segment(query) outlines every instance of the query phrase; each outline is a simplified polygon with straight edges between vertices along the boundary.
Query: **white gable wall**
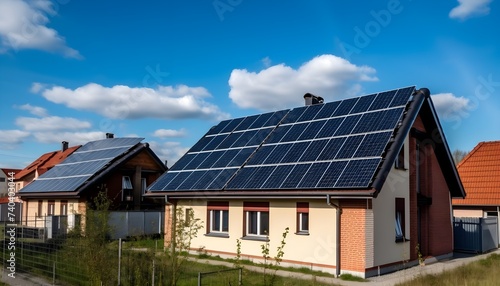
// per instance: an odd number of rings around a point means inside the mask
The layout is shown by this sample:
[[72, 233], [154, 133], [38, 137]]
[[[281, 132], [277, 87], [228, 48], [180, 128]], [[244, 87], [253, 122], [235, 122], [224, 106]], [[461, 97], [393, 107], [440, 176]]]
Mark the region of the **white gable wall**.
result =
[[405, 229], [406, 238], [410, 237], [410, 229], [409, 184], [410, 180], [409, 173], [409, 141], [406, 137], [404, 148], [405, 166], [406, 170], [401, 170], [392, 168], [386, 181], [381, 191], [376, 199], [373, 199], [374, 233], [374, 266], [383, 265], [408, 260], [410, 259], [410, 251], [415, 251], [410, 248], [410, 242], [395, 242], [395, 197], [405, 198]]

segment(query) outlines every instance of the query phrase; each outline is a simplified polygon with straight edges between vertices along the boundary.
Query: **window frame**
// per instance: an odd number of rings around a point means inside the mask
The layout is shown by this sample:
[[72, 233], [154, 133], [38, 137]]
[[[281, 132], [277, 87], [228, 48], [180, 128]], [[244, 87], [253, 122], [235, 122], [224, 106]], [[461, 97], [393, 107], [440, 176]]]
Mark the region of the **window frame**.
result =
[[405, 144], [403, 144], [394, 163], [394, 168], [400, 170], [407, 170], [406, 166], [405, 165]]
[[66, 200], [61, 200], [60, 203], [60, 215], [66, 216], [68, 213], [68, 201]]
[[55, 214], [55, 200], [48, 200], [47, 215], [48, 216], [54, 216]]
[[[207, 224], [206, 231], [205, 235], [210, 236], [229, 237], [229, 201], [207, 201]], [[220, 214], [219, 225], [217, 229], [214, 224], [216, 212]], [[227, 230], [224, 230], [224, 224], [228, 225], [227, 226]], [[226, 223], [224, 218], [228, 219], [227, 220]], [[224, 217], [224, 213], [226, 216]]]
[[130, 176], [122, 176], [122, 190], [121, 194], [122, 200], [123, 201], [129, 202], [133, 200], [133, 192], [130, 191], [133, 190], [133, 185]]
[[43, 209], [43, 200], [38, 200], [38, 212], [37, 217], [41, 218], [42, 217]]
[[396, 243], [409, 241], [410, 240], [406, 238], [406, 233], [405, 212], [405, 198], [397, 197], [395, 199], [395, 241]]
[[[309, 234], [309, 203], [307, 202], [297, 202], [296, 205], [297, 219], [297, 223], [296, 230], [297, 228], [296, 234], [307, 235]], [[304, 228], [304, 217], [307, 217], [306, 228]]]
[[[244, 202], [243, 211], [244, 209], [244, 238], [250, 239], [267, 240], [270, 232], [270, 221], [269, 202]], [[251, 233], [252, 219], [255, 219], [255, 226], [256, 230], [255, 233]], [[262, 230], [267, 226], [267, 230]]]

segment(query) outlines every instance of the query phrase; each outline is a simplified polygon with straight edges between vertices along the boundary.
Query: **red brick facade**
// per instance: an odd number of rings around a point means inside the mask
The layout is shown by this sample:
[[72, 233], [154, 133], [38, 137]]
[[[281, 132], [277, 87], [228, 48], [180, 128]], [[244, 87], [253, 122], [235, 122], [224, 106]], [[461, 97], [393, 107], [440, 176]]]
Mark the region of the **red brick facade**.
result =
[[364, 272], [367, 267], [366, 266], [367, 253], [366, 244], [367, 234], [365, 226], [366, 225], [367, 209], [371, 207], [371, 201], [367, 200], [340, 200], [340, 206], [342, 210], [341, 221], [341, 264], [341, 269], [353, 271]]

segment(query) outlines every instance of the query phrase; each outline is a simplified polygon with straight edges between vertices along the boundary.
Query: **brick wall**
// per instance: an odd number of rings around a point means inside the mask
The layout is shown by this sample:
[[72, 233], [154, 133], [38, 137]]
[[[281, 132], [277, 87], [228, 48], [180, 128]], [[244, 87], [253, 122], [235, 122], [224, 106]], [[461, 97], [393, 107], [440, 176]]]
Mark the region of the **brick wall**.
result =
[[[420, 176], [419, 182], [421, 194], [432, 199], [432, 204], [428, 206], [421, 206], [421, 243], [420, 248], [423, 256], [436, 256], [451, 253], [453, 249], [453, 232], [451, 223], [450, 196], [449, 190], [432, 147], [436, 143], [429, 139], [425, 139], [421, 141], [412, 137], [410, 140], [410, 202], [410, 246], [411, 252], [410, 259], [413, 260], [417, 259], [417, 254], [415, 250], [418, 243], [418, 227], [417, 184], [417, 168], [419, 168]], [[417, 118], [413, 127], [422, 132], [433, 133], [425, 129], [420, 118]], [[416, 160], [416, 146], [418, 142], [420, 146], [420, 163], [417, 167]]]
[[367, 200], [340, 200], [340, 206], [342, 210], [341, 219], [341, 269], [346, 270], [364, 272], [366, 268], [367, 249], [366, 234], [366, 222], [368, 207]]

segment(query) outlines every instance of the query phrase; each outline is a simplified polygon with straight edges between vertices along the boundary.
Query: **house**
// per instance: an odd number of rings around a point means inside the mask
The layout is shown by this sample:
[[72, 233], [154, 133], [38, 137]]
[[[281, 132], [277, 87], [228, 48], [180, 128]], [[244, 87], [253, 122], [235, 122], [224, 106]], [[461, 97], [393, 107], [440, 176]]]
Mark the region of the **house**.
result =
[[27, 185], [40, 176], [65, 159], [71, 154], [78, 149], [81, 145], [70, 147], [68, 141], [63, 141], [61, 149], [43, 154], [43, 155], [38, 158], [26, 167], [15, 174], [15, 187], [17, 192], [22, 188]]
[[399, 89], [327, 103], [322, 98], [306, 93], [306, 106], [223, 121], [209, 130], [199, 141], [164, 174], [148, 188], [147, 196], [165, 198], [165, 242], [168, 247], [175, 235], [176, 217], [172, 216], [179, 209], [200, 219], [204, 226], [191, 243], [192, 250], [202, 249], [211, 254], [235, 258], [237, 249], [236, 240], [241, 240], [241, 257], [262, 262], [261, 245], [269, 240], [271, 252], [279, 245], [286, 227], [291, 229], [287, 237], [282, 265], [311, 268], [337, 274], [346, 273], [366, 277], [397, 270], [418, 263], [419, 255], [430, 260], [452, 257], [453, 245], [451, 198], [463, 198], [465, 194], [428, 90], [408, 87]]
[[458, 164], [457, 168], [467, 194], [466, 199], [456, 199], [452, 200], [453, 208], [453, 213], [455, 217], [477, 217], [481, 218], [492, 217], [500, 217], [500, 141], [492, 141], [488, 142], [481, 142]]
[[0, 168], [0, 197], [4, 197], [8, 196], [9, 183], [11, 183], [10, 189], [11, 188], [15, 189], [15, 185], [11, 185], [14, 181], [14, 176], [21, 171], [20, 169], [2, 168]]
[[148, 185], [158, 178], [167, 168], [150, 148], [148, 143], [140, 143], [145, 138], [116, 138], [108, 132], [106, 139], [88, 142], [70, 155], [63, 161], [20, 190], [19, 194], [24, 203], [23, 219], [29, 226], [41, 226], [47, 216], [77, 214], [84, 215], [88, 203], [92, 204], [97, 194], [104, 190], [111, 201], [111, 210], [140, 210], [158, 208], [159, 205], [150, 199], [143, 199], [142, 194]]

